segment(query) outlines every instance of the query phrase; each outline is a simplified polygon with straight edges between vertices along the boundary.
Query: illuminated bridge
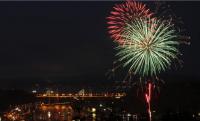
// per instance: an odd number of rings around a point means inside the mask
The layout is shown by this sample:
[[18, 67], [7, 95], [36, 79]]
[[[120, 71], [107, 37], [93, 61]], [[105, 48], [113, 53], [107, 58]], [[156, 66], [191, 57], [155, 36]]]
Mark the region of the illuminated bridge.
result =
[[56, 98], [59, 99], [76, 99], [74, 100], [87, 99], [85, 100], [90, 99], [88, 100], [93, 99], [119, 99], [127, 95], [125, 94], [127, 93], [86, 93], [84, 92], [86, 91], [82, 90], [77, 93], [61, 93], [63, 94], [57, 93], [44, 93], [36, 94], [36, 97], [42, 99]]

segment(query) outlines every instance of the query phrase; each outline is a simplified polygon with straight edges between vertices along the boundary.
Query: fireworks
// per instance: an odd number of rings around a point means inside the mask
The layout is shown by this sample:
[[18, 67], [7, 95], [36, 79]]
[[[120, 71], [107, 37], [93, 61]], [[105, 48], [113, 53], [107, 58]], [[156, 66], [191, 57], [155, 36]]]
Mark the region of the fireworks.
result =
[[117, 55], [119, 57], [119, 61], [121, 61], [122, 62], [124, 67], [127, 66], [129, 67], [129, 71], [133, 72], [142, 76], [154, 76], [170, 67], [171, 61], [178, 58], [177, 56], [179, 52], [177, 48], [177, 45], [179, 45], [179, 41], [178, 43], [177, 38], [176, 32], [174, 29], [174, 25], [167, 21], [163, 21], [156, 19], [145, 18], [135, 19], [132, 23], [126, 25], [125, 31], [121, 35], [124, 41], [124, 44], [117, 47], [118, 52]]
[[138, 2], [132, 1], [128, 1], [122, 4], [117, 4], [113, 7], [113, 11], [110, 12], [110, 16], [106, 18], [108, 19], [108, 22], [107, 22], [109, 26], [108, 27], [109, 31], [108, 31], [112, 38], [119, 43], [123, 43], [123, 41], [120, 34], [124, 32], [124, 28], [126, 24], [137, 18], [144, 17], [142, 16], [148, 17], [152, 16], [152, 14], [149, 9], [147, 9], [146, 5]]
[[[174, 23], [172, 18], [169, 19], [164, 16], [161, 17], [157, 16], [156, 12], [152, 12], [147, 8], [145, 4], [133, 1], [128, 1], [123, 4], [116, 5], [112, 8], [115, 10], [110, 13], [111, 14], [108, 18], [108, 31], [112, 38], [116, 41], [118, 46], [116, 47], [117, 51], [118, 62], [120, 62], [120, 66], [114, 67], [111, 72], [122, 65], [123, 68], [128, 68], [127, 75], [129, 75], [131, 80], [131, 75], [137, 75], [140, 77], [140, 81], [141, 85], [143, 84], [147, 85], [147, 92], [145, 92], [145, 101], [147, 102], [148, 106], [149, 119], [151, 120], [151, 96], [152, 86], [156, 86], [155, 81], [156, 80], [159, 80], [158, 75], [163, 72], [170, 68], [173, 61], [177, 60], [179, 61], [178, 57], [180, 54], [178, 48], [180, 44], [184, 43], [189, 44], [183, 39], [187, 39], [187, 37], [181, 35], [177, 29], [178, 28]], [[125, 75], [125, 80], [127, 77]], [[154, 78], [155, 80], [150, 80]], [[144, 80], [143, 83], [141, 80]]]
[[[180, 53], [178, 48], [180, 44], [184, 43], [189, 44], [184, 40], [186, 37], [179, 34], [180, 31], [179, 28], [174, 22], [173, 18], [163, 17], [165, 16], [159, 16], [156, 11], [150, 11], [146, 4], [134, 1], [129, 0], [124, 3], [115, 5], [108, 18], [108, 31], [113, 39], [116, 41], [118, 46], [116, 47], [117, 51], [118, 51], [116, 55], [118, 58], [117, 62], [120, 62], [120, 66], [128, 68], [127, 74], [137, 75], [144, 79], [153, 78], [159, 80], [157, 75], [165, 71], [170, 68], [172, 63], [176, 61], [180, 63], [179, 57]], [[116, 70], [115, 66], [112, 70]]]

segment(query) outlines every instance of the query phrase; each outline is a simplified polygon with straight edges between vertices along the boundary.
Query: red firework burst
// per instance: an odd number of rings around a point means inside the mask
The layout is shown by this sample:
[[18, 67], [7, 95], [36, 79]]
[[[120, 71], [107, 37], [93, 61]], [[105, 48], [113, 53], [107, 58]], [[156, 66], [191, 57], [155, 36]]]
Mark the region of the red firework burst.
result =
[[121, 33], [123, 33], [124, 28], [126, 24], [130, 22], [136, 18], [143, 17], [151, 17], [152, 15], [152, 14], [148, 8], [147, 8], [145, 4], [138, 2], [129, 0], [124, 3], [120, 4], [116, 4], [113, 8], [114, 9], [110, 12], [110, 16], [108, 18], [107, 16], [108, 22], [107, 21], [108, 27], [108, 32], [112, 38], [116, 41], [121, 44], [123, 43], [123, 40], [121, 36]]

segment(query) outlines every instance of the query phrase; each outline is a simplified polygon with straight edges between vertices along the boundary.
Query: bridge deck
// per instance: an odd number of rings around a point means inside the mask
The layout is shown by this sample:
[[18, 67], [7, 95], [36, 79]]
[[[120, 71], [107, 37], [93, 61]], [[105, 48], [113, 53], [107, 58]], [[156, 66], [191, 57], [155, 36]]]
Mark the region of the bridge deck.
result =
[[96, 94], [89, 93], [91, 94], [70, 94], [72, 93], [68, 94], [49, 94], [43, 93], [45, 94], [37, 94], [36, 97], [39, 98], [121, 98], [127, 95], [124, 93], [112, 93], [100, 94], [94, 93]]

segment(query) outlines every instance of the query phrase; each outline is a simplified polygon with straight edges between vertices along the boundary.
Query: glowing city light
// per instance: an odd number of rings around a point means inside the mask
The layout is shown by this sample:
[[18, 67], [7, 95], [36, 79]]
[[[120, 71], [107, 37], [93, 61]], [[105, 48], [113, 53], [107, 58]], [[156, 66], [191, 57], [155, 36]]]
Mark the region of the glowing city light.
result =
[[50, 117], [51, 119], [51, 112], [49, 110], [47, 114], [49, 119]]
[[92, 108], [92, 110], [91, 110], [93, 113], [96, 112], [96, 108]]

